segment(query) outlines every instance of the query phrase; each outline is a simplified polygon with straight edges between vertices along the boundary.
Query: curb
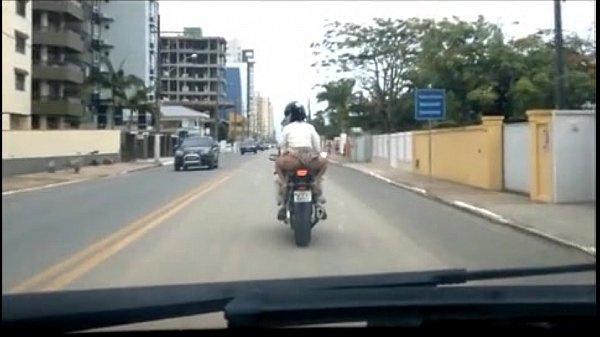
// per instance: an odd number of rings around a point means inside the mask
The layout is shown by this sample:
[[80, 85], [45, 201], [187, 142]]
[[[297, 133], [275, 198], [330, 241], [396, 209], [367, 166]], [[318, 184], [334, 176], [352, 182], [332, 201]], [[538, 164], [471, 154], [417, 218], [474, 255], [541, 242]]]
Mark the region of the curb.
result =
[[150, 165], [132, 169], [126, 170], [120, 172], [115, 174], [107, 175], [106, 177], [114, 176], [123, 175], [130, 173], [137, 172], [159, 167], [166, 166], [172, 164], [172, 162], [167, 163], [161, 162], [162, 163], [158, 164], [153, 163]]
[[486, 219], [498, 224], [504, 225], [520, 231], [524, 233], [548, 240], [566, 247], [576, 249], [585, 253], [596, 258], [596, 247], [581, 245], [576, 243], [542, 231], [507, 218], [484, 208], [479, 207], [460, 201], [452, 201], [444, 199], [421, 188], [402, 183], [397, 182], [367, 169], [355, 167], [336, 161], [330, 160], [333, 163], [368, 175], [383, 181], [394, 186], [407, 190], [452, 207]]
[[86, 181], [97, 179], [103, 179], [123, 175], [130, 173], [141, 171], [149, 169], [154, 168], [165, 166], [162, 162], [161, 165], [156, 165], [156, 164], [133, 169], [127, 170], [122, 171], [117, 173], [107, 174], [89, 178], [84, 178], [68, 181], [56, 183], [40, 186], [26, 188], [22, 189], [12, 190], [2, 192], [2, 197], [6, 196], [25, 192], [29, 192], [41, 190], [50, 188], [55, 187], [63, 186]]

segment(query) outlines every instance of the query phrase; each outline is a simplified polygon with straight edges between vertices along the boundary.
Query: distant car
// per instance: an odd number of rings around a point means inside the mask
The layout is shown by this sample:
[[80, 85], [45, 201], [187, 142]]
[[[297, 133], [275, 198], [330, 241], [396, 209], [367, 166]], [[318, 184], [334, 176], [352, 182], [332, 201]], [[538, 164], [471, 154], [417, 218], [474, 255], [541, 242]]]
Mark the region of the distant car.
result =
[[240, 149], [241, 154], [243, 155], [248, 152], [253, 152], [251, 153], [257, 154], [258, 150], [258, 146], [256, 142], [252, 140], [246, 140], [241, 144]]
[[181, 144], [175, 151], [174, 166], [175, 171], [184, 170], [188, 169], [190, 167], [207, 167], [213, 169], [218, 167], [219, 163], [219, 147], [212, 137], [200, 136], [189, 136], [183, 140]]
[[258, 150], [263, 151], [267, 150], [268, 148], [268, 144], [264, 143], [265, 142], [261, 142], [257, 144], [257, 146]]

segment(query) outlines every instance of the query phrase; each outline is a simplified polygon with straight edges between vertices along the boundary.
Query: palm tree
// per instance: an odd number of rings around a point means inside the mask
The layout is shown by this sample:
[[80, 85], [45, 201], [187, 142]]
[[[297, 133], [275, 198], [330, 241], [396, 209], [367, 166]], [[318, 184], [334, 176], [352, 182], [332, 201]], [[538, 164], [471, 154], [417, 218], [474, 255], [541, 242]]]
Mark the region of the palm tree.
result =
[[317, 94], [317, 98], [318, 102], [327, 102], [328, 106], [326, 110], [328, 113], [329, 117], [334, 119], [340, 127], [343, 132], [347, 131], [350, 108], [354, 95], [353, 90], [355, 83], [355, 79], [341, 79], [341, 80], [330, 82], [324, 85], [322, 85], [323, 91]]
[[154, 115], [155, 111], [155, 105], [148, 100], [148, 95], [152, 93], [154, 89], [146, 87], [142, 82], [142, 85], [139, 85], [134, 88], [135, 91], [131, 95], [127, 97], [126, 106], [128, 108], [131, 110], [128, 121], [127, 126], [128, 130], [132, 130], [131, 129], [133, 114], [135, 112], [139, 114], [145, 114], [149, 112]]
[[[122, 67], [124, 62], [121, 62], [118, 69], [114, 68], [111, 61], [107, 58], [102, 58], [101, 63], [107, 66], [107, 71], [95, 71], [86, 79], [86, 83], [84, 85], [88, 90], [107, 89], [110, 91], [110, 96], [111, 104], [109, 107], [110, 111], [109, 116], [111, 117], [114, 112], [122, 115], [122, 109], [128, 104], [128, 97], [127, 92], [132, 90], [135, 92], [137, 87], [144, 87], [144, 81], [133, 75], [126, 75]], [[109, 123], [112, 123], [112, 118], [109, 118]]]

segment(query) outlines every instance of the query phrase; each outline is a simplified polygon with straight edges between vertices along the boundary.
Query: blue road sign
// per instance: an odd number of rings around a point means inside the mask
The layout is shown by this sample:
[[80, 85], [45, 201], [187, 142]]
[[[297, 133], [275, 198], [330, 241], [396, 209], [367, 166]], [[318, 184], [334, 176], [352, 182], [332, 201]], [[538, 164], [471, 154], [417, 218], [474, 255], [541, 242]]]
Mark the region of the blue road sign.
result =
[[417, 89], [415, 93], [415, 120], [441, 120], [445, 118], [445, 89]]

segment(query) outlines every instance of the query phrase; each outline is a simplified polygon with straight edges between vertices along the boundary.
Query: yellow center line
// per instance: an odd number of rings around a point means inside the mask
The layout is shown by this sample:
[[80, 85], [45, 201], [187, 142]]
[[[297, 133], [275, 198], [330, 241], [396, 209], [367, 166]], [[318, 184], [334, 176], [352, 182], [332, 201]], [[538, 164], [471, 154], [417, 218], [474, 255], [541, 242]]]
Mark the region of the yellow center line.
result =
[[204, 183], [147, 215], [127, 225], [121, 229], [94, 243], [64, 260], [50, 267], [13, 287], [9, 292], [18, 292], [31, 291], [35, 289], [41, 289], [45, 291], [57, 290], [64, 287], [128, 245], [133, 242], [147, 232], [160, 224], [165, 220], [178, 212], [203, 195], [217, 187], [229, 179], [242, 168], [241, 167], [228, 174], [223, 174], [215, 178], [221, 178], [209, 184]]

